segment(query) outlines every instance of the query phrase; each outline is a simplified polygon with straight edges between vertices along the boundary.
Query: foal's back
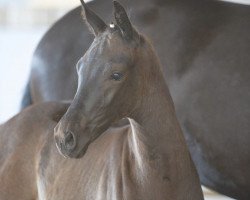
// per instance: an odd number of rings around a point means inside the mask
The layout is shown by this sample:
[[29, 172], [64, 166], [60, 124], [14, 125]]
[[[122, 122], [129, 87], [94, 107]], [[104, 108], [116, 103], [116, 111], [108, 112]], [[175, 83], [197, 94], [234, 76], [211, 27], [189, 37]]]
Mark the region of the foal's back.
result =
[[23, 200], [36, 199], [37, 194], [35, 165], [37, 157], [37, 152], [40, 147], [40, 143], [44, 140], [44, 136], [48, 133], [53, 134], [53, 127], [55, 126], [56, 122], [65, 111], [68, 106], [67, 104], [53, 103], [45, 103], [30, 107], [0, 126], [0, 200]]

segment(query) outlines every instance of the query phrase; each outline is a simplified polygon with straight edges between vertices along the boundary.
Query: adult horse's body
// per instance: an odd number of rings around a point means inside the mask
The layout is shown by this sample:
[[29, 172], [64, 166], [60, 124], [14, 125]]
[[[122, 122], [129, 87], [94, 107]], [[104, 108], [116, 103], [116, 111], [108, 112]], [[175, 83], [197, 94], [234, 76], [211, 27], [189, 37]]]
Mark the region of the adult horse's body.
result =
[[[87, 22], [95, 34], [95, 38], [91, 46], [77, 64], [77, 71], [79, 79], [77, 92], [66, 113], [62, 116], [68, 104], [50, 103], [30, 107], [19, 115], [0, 127], [1, 147], [0, 162], [3, 163], [0, 173], [0, 200], [7, 200], [18, 199], [23, 200], [31, 199], [50, 200], [134, 200], [138, 199], [149, 200], [203, 200], [199, 178], [190, 155], [175, 114], [174, 106], [164, 79], [158, 59], [150, 43], [141, 35], [132, 26], [125, 10], [118, 2], [114, 2], [114, 15], [116, 23], [108, 26], [82, 2]], [[66, 157], [79, 159], [67, 159], [60, 155], [59, 152]], [[116, 127], [110, 127], [116, 123]]]
[[[215, 1], [197, 0], [140, 0], [128, 2], [124, 0], [124, 4], [131, 8], [131, 15], [138, 28], [151, 37], [164, 67], [164, 74], [176, 107], [178, 117], [200, 176], [201, 182], [205, 185], [219, 192], [238, 199], [250, 199], [250, 194], [250, 144], [250, 122], [250, 72], [249, 68], [250, 58], [250, 7], [246, 6]], [[87, 49], [93, 37], [87, 30], [82, 28], [83, 24], [79, 16], [80, 8], [77, 8], [64, 17], [51, 28], [41, 41], [34, 55], [30, 80], [30, 88], [26, 91], [31, 93], [31, 98], [33, 103], [52, 100], [67, 100], [73, 98], [77, 85], [77, 76], [73, 67], [74, 63], [81, 55], [82, 51]], [[107, 19], [111, 17], [110, 2], [100, 0], [88, 4]]]

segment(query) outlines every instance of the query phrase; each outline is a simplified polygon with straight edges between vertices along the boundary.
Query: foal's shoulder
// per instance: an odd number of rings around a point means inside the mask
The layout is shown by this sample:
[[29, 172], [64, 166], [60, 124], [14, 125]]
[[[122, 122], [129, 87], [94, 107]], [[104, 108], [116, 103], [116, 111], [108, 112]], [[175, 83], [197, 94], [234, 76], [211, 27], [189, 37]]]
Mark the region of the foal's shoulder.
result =
[[55, 102], [44, 102], [46, 103], [41, 103], [35, 104], [26, 108], [16, 115], [4, 123], [0, 126], [0, 132], [30, 132], [30, 130], [34, 130], [39, 127], [44, 126], [44, 127], [48, 124], [56, 122], [60, 120], [60, 119], [66, 111], [69, 105], [69, 104], [65, 103]]
[[33, 121], [34, 120], [36, 120], [40, 118], [44, 119], [45, 118], [57, 121], [62, 117], [68, 108], [69, 107], [69, 103], [61, 102], [44, 102], [36, 104], [35, 104], [26, 108], [22, 112], [17, 115], [17, 117], [22, 118], [26, 118]]

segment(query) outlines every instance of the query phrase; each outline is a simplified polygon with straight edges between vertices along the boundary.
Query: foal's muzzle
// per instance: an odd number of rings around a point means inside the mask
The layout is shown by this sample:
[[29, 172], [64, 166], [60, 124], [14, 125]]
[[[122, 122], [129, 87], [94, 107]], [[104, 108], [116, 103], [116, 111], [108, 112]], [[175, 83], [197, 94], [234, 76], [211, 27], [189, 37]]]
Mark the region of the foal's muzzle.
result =
[[74, 134], [70, 131], [66, 131], [65, 134], [65, 138], [62, 140], [60, 145], [64, 147], [66, 150], [66, 151], [70, 151], [74, 150], [75, 146], [76, 146], [76, 142]]
[[62, 156], [69, 157], [75, 157], [71, 154], [73, 154], [76, 148], [76, 138], [75, 134], [71, 131], [70, 130], [60, 131], [60, 127], [58, 126], [56, 126], [54, 130], [54, 136], [56, 144], [57, 147], [60, 153], [64, 155]]

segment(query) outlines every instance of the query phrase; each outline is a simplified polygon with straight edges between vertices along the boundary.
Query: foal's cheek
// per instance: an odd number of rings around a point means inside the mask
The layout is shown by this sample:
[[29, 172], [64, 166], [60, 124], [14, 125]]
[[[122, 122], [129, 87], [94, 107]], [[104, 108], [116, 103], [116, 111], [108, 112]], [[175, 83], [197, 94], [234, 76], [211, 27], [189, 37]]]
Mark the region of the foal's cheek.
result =
[[105, 106], [107, 106], [111, 103], [115, 96], [116, 92], [116, 88], [112, 87], [109, 87], [105, 88], [103, 95], [104, 93], [104, 102], [103, 102]]

